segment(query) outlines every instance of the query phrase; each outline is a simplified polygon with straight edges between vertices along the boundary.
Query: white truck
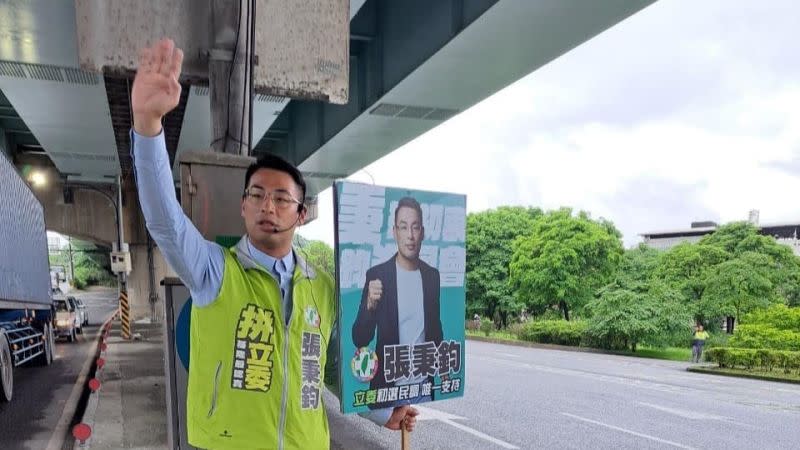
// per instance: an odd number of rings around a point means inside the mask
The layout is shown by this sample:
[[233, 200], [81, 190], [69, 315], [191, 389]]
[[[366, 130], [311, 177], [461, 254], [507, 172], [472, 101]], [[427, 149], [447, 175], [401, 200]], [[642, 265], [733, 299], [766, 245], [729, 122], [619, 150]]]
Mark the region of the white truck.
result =
[[54, 350], [53, 320], [55, 316], [51, 290], [49, 260], [43, 207], [10, 161], [0, 151], [0, 402], [13, 400], [14, 367], [29, 363], [48, 365], [52, 362]]

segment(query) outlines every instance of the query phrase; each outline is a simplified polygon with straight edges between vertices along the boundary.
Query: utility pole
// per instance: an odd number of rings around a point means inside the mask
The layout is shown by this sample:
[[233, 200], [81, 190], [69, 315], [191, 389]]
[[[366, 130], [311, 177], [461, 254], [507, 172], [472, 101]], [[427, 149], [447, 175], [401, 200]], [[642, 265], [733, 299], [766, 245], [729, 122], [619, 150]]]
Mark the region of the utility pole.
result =
[[[123, 339], [127, 340], [131, 339], [130, 306], [127, 294], [126, 275], [124, 271], [118, 272], [119, 290], [119, 310], [121, 322], [122, 334]], [[123, 252], [124, 233], [122, 207], [122, 182], [121, 175], [117, 176], [118, 195], [117, 206], [118, 204], [117, 213], [118, 237], [117, 248], [117, 252]]]
[[74, 273], [73, 252], [71, 242], [71, 236], [68, 236], [68, 245], [69, 257], [70, 271], [71, 277], [70, 279], [74, 285], [74, 280], [75, 278]]
[[251, 49], [255, 47], [251, 34], [250, 24], [255, 22], [254, 2], [250, 0], [209, 0], [211, 8], [210, 26], [211, 32], [209, 58], [209, 91], [211, 107], [212, 151], [249, 156], [250, 143], [249, 122], [252, 94], [248, 62], [252, 60]]

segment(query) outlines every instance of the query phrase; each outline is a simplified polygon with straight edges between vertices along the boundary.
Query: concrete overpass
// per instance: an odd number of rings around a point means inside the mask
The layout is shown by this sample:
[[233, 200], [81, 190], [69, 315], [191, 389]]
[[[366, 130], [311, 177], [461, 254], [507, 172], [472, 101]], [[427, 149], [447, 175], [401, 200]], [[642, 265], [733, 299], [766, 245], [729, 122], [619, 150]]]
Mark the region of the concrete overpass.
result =
[[[355, 172], [651, 4], [655, 0], [606, 0], [598, 3], [579, 0], [350, 0], [349, 101], [345, 106], [259, 94], [254, 103], [254, 156], [271, 151], [299, 165], [309, 179], [309, 194], [313, 196], [330, 186], [333, 180]], [[150, 272], [159, 280], [168, 271], [156, 251], [155, 258], [148, 258], [146, 233], [140, 216], [131, 169], [128, 134], [131, 122], [129, 94], [131, 79], [126, 76], [86, 72], [79, 67], [75, 0], [33, 0], [0, 4], [0, 92], [0, 148], [20, 166], [49, 169], [54, 181], [46, 191], [40, 191], [50, 230], [107, 244], [116, 238], [112, 204], [97, 189], [111, 191], [118, 174], [123, 178], [125, 239], [130, 243], [134, 266], [130, 287], [135, 317], [146, 314]], [[209, 149], [211, 141], [209, 88], [186, 82], [179, 106], [166, 119], [165, 128], [168, 151], [173, 162], [185, 150]], [[65, 203], [64, 182], [90, 184], [96, 190], [76, 189]], [[154, 261], [152, 270], [148, 270], [148, 260]]]

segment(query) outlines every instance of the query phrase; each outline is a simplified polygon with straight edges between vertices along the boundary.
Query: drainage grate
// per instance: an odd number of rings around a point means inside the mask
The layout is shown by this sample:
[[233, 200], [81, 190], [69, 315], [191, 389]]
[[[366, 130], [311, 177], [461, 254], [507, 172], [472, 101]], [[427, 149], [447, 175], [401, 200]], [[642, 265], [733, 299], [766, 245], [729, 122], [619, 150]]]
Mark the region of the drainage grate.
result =
[[46, 81], [50, 81], [63, 82], [64, 80], [61, 71], [58, 67], [33, 64], [26, 64], [26, 66], [29, 76], [34, 79]]
[[383, 116], [387, 116], [392, 117], [396, 115], [406, 107], [402, 105], [382, 103], [370, 111], [370, 114]]
[[434, 108], [414, 106], [407, 106], [401, 111], [397, 114], [397, 117], [412, 118], [420, 119], [425, 117], [429, 114], [434, 111]]
[[456, 115], [459, 111], [454, 109], [436, 108], [432, 112], [423, 118], [427, 120], [444, 121]]
[[0, 61], [0, 76], [19, 78], [27, 78], [44, 81], [60, 82], [64, 83], [86, 85], [95, 85], [99, 83], [99, 79], [97, 74], [85, 71], [75, 68], [36, 64], [21, 63], [10, 61]]
[[455, 109], [439, 108], [420, 106], [403, 105], [387, 103], [382, 103], [370, 111], [370, 114], [389, 117], [395, 117], [419, 119], [439, 121], [443, 121], [449, 119], [460, 112]]
[[27, 76], [20, 64], [13, 62], [4, 61], [0, 61], [0, 75], [8, 77], [27, 78]]
[[257, 95], [256, 100], [260, 102], [265, 102], [281, 104], [285, 103], [286, 99], [285, 97], [264, 94], [261, 94]]
[[64, 68], [64, 73], [67, 81], [73, 84], [91, 85], [95, 85], [99, 83], [99, 80], [97, 74], [77, 69], [71, 68]]

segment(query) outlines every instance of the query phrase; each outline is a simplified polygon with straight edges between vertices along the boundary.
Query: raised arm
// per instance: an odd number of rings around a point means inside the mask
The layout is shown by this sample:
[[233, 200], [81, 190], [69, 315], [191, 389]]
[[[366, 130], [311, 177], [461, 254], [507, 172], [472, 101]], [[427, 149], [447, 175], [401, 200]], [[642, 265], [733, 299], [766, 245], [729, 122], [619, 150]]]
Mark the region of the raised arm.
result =
[[161, 123], [163, 116], [176, 107], [180, 99], [181, 87], [178, 81], [184, 53], [170, 40], [163, 40], [151, 48], [146, 48], [141, 52], [139, 66], [134, 82], [131, 97], [134, 122], [134, 129], [131, 134], [134, 167], [140, 202], [147, 227], [168, 263], [190, 290], [194, 305], [204, 306], [215, 300], [221, 286], [224, 263], [222, 248], [216, 244], [205, 240], [183, 212], [176, 198], [172, 175]]

